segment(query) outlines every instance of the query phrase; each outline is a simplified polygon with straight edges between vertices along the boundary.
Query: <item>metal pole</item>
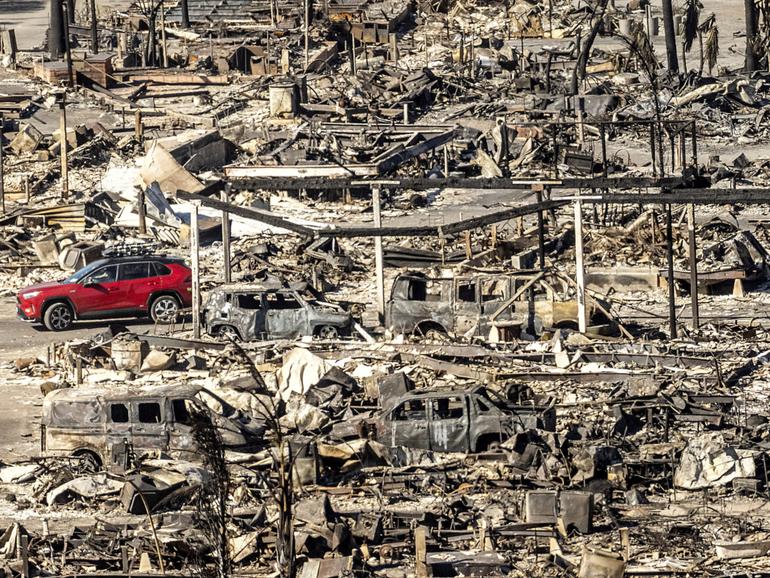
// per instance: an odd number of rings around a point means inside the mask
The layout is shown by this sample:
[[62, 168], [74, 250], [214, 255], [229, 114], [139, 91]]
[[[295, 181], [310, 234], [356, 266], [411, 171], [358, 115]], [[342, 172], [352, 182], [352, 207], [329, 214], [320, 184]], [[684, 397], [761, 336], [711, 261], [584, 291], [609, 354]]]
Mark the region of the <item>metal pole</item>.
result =
[[68, 76], [68, 87], [74, 87], [74, 78], [71, 53], [70, 36], [70, 31], [69, 27], [70, 21], [69, 6], [67, 5], [65, 1], [62, 7], [64, 12], [64, 16], [63, 20], [64, 24], [64, 40], [66, 60]]
[[167, 42], [166, 36], [165, 17], [165, 8], [163, 0], [161, 0], [160, 5], [160, 11], [161, 37], [163, 56], [163, 67], [168, 69]]
[[304, 24], [305, 22], [304, 31], [304, 55], [305, 61], [304, 72], [307, 72], [309, 65], [309, 12], [310, 14], [309, 5], [309, 0], [304, 0]]
[[94, 54], [98, 54], [99, 46], [98, 40], [97, 17], [96, 4], [96, 0], [91, 0], [90, 4], [91, 26], [91, 52]]
[[670, 202], [665, 205], [666, 211], [666, 223], [667, 263], [667, 276], [669, 312], [670, 337], [673, 339], [677, 338], [675, 289], [673, 251], [672, 210]]
[[[231, 245], [230, 222], [230, 216], [228, 211], [223, 210], [221, 215], [222, 225], [223, 256], [224, 278], [225, 283], [231, 283]], [[228, 203], [231, 186], [228, 182], [221, 194], [221, 198], [224, 203]]]
[[698, 285], [698, 276], [696, 250], [695, 223], [695, 215], [694, 204], [688, 204], [688, 230], [689, 252], [690, 280], [691, 303], [692, 317], [692, 329], [699, 329], [699, 308]]
[[197, 202], [191, 203], [190, 220], [190, 241], [191, 259], [192, 281], [192, 297], [193, 333], [194, 339], [199, 339], [201, 334], [200, 327], [200, 278], [199, 255], [199, 232], [198, 215], [199, 207]]
[[5, 213], [5, 202], [4, 179], [4, 172], [3, 163], [4, 159], [3, 142], [4, 124], [4, 120], [3, 113], [0, 112], [0, 208], [3, 214]]
[[63, 12], [63, 8], [61, 0], [50, 0], [49, 15], [49, 25], [48, 50], [51, 60], [57, 60], [62, 56], [64, 48], [63, 43], [63, 23], [64, 17]]
[[[180, 0], [181, 14], [181, 26], [184, 28], [189, 28], [190, 24], [188, 4], [188, 0]], [[272, 8], [272, 2], [271, 5]]]
[[62, 198], [66, 200], [69, 195], [68, 162], [68, 147], [67, 130], [66, 107], [66, 93], [62, 93], [59, 103], [60, 111], [60, 148], [61, 168]]
[[583, 237], [582, 202], [580, 199], [580, 193], [578, 192], [575, 202], [574, 209], [575, 233], [576, 267], [577, 300], [578, 312], [578, 324], [580, 333], [585, 333], [587, 328], [587, 321], [585, 297], [585, 284], [584, 271], [583, 248]]
[[[379, 322], [384, 324], [385, 304], [384, 277], [384, 265], [382, 236], [375, 236], [375, 255], [376, 277], [377, 307]], [[375, 184], [372, 188], [372, 201], [375, 227], [379, 229], [382, 225], [380, 199], [380, 186]]]
[[[537, 214], [538, 240], [538, 254], [540, 271], [545, 271], [545, 256], [544, 233], [544, 217], [542, 209], [538, 209]], [[542, 185], [538, 185], [536, 189], [536, 199], [539, 206], [543, 201], [543, 189]]]

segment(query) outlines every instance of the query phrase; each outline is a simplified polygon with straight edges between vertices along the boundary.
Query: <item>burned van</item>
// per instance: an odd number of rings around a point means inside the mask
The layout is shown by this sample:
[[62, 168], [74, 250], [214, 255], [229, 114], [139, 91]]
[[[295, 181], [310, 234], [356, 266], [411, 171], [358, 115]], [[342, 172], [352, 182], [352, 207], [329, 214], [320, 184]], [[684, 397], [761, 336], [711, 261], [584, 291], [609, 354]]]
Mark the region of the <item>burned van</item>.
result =
[[[395, 333], [426, 335], [437, 333], [460, 336], [465, 335], [488, 336], [492, 327], [515, 326], [527, 332], [537, 334], [548, 328], [578, 328], [578, 312], [576, 300], [548, 299], [553, 293], [553, 285], [541, 274], [528, 272], [509, 274], [478, 274], [448, 278], [432, 278], [420, 273], [406, 273], [398, 275], [393, 282], [390, 298], [386, 305], [385, 326]], [[600, 321], [594, 302], [589, 301], [589, 318]]]
[[[41, 425], [41, 454], [47, 457], [61, 456], [79, 458], [86, 469], [97, 470], [122, 471], [128, 466], [129, 456], [158, 451], [189, 459], [196, 453], [195, 440], [192, 432], [193, 416], [196, 411], [207, 411], [205, 404], [196, 396], [203, 390], [187, 386], [163, 386], [144, 389], [120, 387], [108, 388], [71, 388], [55, 390], [44, 397]], [[245, 443], [243, 436], [233, 426], [225, 435], [234, 446]]]
[[222, 338], [248, 341], [264, 339], [292, 339], [304, 336], [313, 336], [325, 339], [334, 339], [350, 332], [352, 321], [351, 314], [335, 304], [325, 302], [305, 284], [288, 286], [232, 284], [219, 287], [210, 292], [203, 310], [203, 320], [206, 331], [209, 335]]

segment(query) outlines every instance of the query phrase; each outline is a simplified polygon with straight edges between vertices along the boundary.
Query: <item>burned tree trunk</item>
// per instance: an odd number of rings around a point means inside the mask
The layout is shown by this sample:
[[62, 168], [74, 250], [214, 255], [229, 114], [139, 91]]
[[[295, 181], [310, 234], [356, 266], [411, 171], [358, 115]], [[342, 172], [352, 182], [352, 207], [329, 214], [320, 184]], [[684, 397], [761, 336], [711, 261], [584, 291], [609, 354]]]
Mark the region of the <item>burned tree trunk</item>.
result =
[[666, 46], [668, 70], [676, 74], [679, 72], [677, 53], [676, 34], [674, 26], [673, 9], [672, 0], [663, 0], [662, 3], [663, 12], [664, 30]]
[[145, 59], [145, 65], [149, 66], [153, 66], [157, 65], [157, 46], [156, 23], [156, 16], [154, 12], [148, 19], [148, 32], [144, 55]]
[[570, 94], [574, 95], [578, 93], [578, 83], [586, 77], [586, 70], [592, 47], [603, 21], [604, 16], [608, 4], [608, 0], [600, 0], [600, 4], [596, 8], [593, 17], [591, 29], [585, 40], [582, 44], [576, 65], [572, 72], [570, 90]]
[[757, 31], [757, 9], [754, 0], [744, 0], [746, 27], [745, 72], [749, 74], [756, 70], [757, 62], [755, 51], [755, 43]]

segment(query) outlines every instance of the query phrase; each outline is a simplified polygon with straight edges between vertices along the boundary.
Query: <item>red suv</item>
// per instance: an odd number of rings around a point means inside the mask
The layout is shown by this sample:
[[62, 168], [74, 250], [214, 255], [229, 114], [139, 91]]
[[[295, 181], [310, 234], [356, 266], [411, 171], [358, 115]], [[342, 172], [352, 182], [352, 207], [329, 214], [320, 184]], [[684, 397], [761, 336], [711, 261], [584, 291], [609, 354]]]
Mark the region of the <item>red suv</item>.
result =
[[155, 322], [168, 322], [173, 320], [180, 308], [191, 306], [191, 270], [180, 260], [166, 257], [147, 256], [103, 259], [93, 262], [63, 281], [38, 284], [27, 287], [17, 293], [18, 315], [20, 319], [31, 322], [43, 323], [49, 330], [59, 331], [69, 329], [75, 319], [100, 319], [118, 317], [139, 317], [149, 314]]

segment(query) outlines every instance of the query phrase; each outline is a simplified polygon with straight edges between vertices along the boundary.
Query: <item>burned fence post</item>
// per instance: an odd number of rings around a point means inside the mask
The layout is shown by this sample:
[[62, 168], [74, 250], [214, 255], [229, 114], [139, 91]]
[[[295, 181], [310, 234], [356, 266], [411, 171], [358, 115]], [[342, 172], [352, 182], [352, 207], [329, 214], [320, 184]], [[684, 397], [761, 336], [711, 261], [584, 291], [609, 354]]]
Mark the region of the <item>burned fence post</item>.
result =
[[426, 558], [427, 558], [427, 532], [425, 526], [419, 526], [414, 530], [415, 550], [415, 578], [426, 578], [429, 576]]
[[60, 120], [60, 147], [61, 169], [62, 198], [67, 199], [69, 195], [68, 157], [67, 121], [66, 114], [66, 92], [62, 92], [59, 96]]
[[578, 325], [580, 333], [585, 333], [587, 328], [587, 321], [585, 297], [585, 284], [584, 271], [583, 248], [583, 231], [582, 208], [582, 202], [580, 198], [580, 193], [579, 189], [575, 199], [574, 209], [575, 231], [576, 280], [577, 289]]
[[[231, 262], [231, 251], [230, 216], [229, 211], [223, 209], [221, 214], [222, 228], [223, 256], [224, 280], [226, 284], [231, 282], [232, 267]], [[231, 184], [227, 183], [221, 194], [222, 201], [229, 204], [229, 195], [231, 188]]]
[[192, 281], [192, 297], [193, 333], [194, 339], [199, 339], [201, 334], [200, 321], [200, 274], [199, 251], [199, 227], [198, 218], [199, 204], [194, 201], [190, 203], [190, 243], [191, 259]]
[[[379, 322], [384, 324], [385, 306], [384, 273], [384, 262], [382, 237], [378, 235], [374, 237], [375, 245], [376, 290], [377, 292], [377, 309]], [[372, 186], [372, 203], [374, 218], [374, 224], [377, 229], [382, 227], [381, 210], [380, 186], [376, 184]]]
[[696, 250], [695, 223], [695, 213], [694, 204], [690, 203], [687, 207], [688, 215], [688, 233], [689, 255], [691, 304], [692, 324], [693, 329], [699, 329], [699, 308], [698, 285], [698, 275]]
[[145, 192], [144, 188], [140, 187], [137, 196], [138, 222], [139, 233], [144, 236], [147, 232], [146, 219]]
[[143, 141], [144, 130], [142, 119], [142, 113], [141, 109], [137, 109], [135, 113], [135, 138], [139, 141], [140, 145]]
[[160, 15], [161, 37], [161, 46], [163, 54], [162, 60], [164, 68], [168, 68], [167, 43], [165, 20], [165, 8], [163, 0], [161, 0], [159, 7]]

